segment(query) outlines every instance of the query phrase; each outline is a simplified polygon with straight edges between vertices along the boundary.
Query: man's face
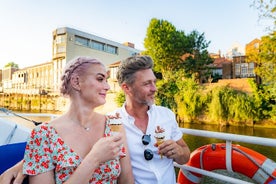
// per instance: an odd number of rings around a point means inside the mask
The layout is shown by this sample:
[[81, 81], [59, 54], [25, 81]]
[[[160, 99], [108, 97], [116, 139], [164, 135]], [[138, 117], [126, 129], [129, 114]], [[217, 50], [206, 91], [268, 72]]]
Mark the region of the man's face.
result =
[[128, 94], [130, 98], [140, 104], [148, 105], [152, 105], [154, 102], [155, 92], [157, 91], [156, 86], [156, 78], [152, 70], [150, 69], [145, 69], [147, 70], [142, 70], [135, 73], [135, 81], [129, 88]]

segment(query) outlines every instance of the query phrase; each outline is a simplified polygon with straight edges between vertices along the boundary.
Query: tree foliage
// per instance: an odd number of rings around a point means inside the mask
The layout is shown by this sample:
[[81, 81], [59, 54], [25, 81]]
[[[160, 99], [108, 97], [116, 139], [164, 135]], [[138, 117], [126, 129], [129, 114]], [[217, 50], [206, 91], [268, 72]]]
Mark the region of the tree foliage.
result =
[[179, 80], [177, 81], [177, 85], [179, 89], [179, 91], [174, 97], [177, 105], [178, 113], [178, 118], [183, 121], [185, 119], [189, 121], [194, 121], [203, 113], [204, 107], [205, 102], [206, 104], [205, 96], [202, 92], [200, 85], [195, 81], [194, 77], [190, 78], [187, 78], [183, 80]]
[[7, 63], [4, 67], [11, 67], [18, 68], [18, 64], [14, 63], [15, 62], [11, 62]]
[[248, 122], [252, 123], [253, 121], [254, 116], [252, 112], [254, 111], [254, 105], [251, 98], [245, 93], [230, 88], [230, 87], [224, 86], [226, 87], [220, 87], [214, 88], [211, 92], [211, 100], [209, 104], [208, 105], [208, 117], [212, 120], [216, 121], [217, 122], [229, 124], [230, 122], [237, 123], [243, 123]]
[[204, 73], [206, 73], [208, 66], [212, 61], [208, 55], [207, 49], [209, 42], [205, 41], [204, 34], [201, 34], [196, 31], [192, 31], [189, 35], [185, 35], [184, 31], [180, 31], [175, 28], [171, 23], [165, 20], [161, 20], [154, 18], [150, 22], [144, 42], [145, 50], [143, 54], [149, 55], [153, 58], [154, 62], [154, 70], [158, 73], [162, 73], [162, 80], [157, 83], [158, 89], [157, 99], [156, 102], [160, 104], [164, 105], [172, 109], [177, 113], [177, 104], [174, 98], [176, 94], [178, 94], [180, 90], [176, 83], [178, 80], [193, 76], [196, 76], [196, 80], [199, 82]]
[[197, 31], [193, 31], [189, 34], [185, 35], [184, 31], [179, 31], [169, 22], [164, 20], [160, 20], [153, 18], [150, 22], [145, 39], [144, 40], [145, 50], [144, 54], [150, 55], [155, 62], [155, 71], [160, 72], [165, 80], [172, 76], [171, 73], [177, 72], [180, 70], [185, 70], [184, 77], [190, 77], [194, 74], [199, 81], [206, 73], [209, 75], [208, 70], [208, 65], [213, 62], [208, 53], [207, 49], [210, 42], [207, 42], [205, 39], [204, 33], [201, 34]]
[[274, 0], [254, 0], [252, 6], [256, 8], [259, 12], [259, 18], [262, 19], [267, 18], [272, 20], [274, 24], [273, 26], [268, 26], [268, 29], [275, 29], [276, 27], [276, 1]]
[[150, 22], [145, 39], [144, 38], [145, 54], [146, 54], [151, 56], [155, 62], [155, 71], [162, 73], [166, 79], [166, 73], [178, 70], [183, 67], [183, 62], [180, 57], [186, 53], [187, 53], [187, 48], [189, 48], [189, 43], [183, 31], [177, 31], [175, 27], [169, 22], [164, 20], [160, 20], [153, 18]]
[[212, 59], [209, 55], [207, 49], [210, 43], [205, 40], [205, 38], [204, 33], [200, 34], [200, 33], [196, 31], [192, 31], [188, 36], [191, 48], [190, 47], [189, 52], [186, 58], [184, 63], [185, 77], [191, 78], [194, 74], [195, 77], [200, 83], [208, 79], [206, 79], [211, 73], [208, 66], [209, 64], [214, 63]]

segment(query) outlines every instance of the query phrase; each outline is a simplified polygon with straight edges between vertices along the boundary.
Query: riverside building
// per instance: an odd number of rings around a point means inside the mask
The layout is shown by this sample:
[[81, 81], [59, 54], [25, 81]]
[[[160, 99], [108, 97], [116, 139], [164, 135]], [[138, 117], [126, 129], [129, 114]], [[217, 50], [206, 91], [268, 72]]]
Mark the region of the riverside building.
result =
[[[133, 43], [128, 42], [120, 43], [101, 37], [75, 29], [67, 27], [61, 27], [63, 28], [58, 28], [52, 32], [52, 60], [41, 64], [20, 69], [12, 67], [7, 67], [3, 68], [2, 73], [1, 89], [0, 93], [1, 95], [0, 106], [8, 107], [17, 106], [14, 108], [18, 108], [18, 103], [21, 107], [25, 103], [32, 107], [32, 102], [25, 102], [25, 97], [28, 96], [28, 99], [35, 100], [39, 99], [36, 104], [40, 103], [39, 108], [41, 108], [41, 98], [49, 96], [54, 97], [59, 96], [59, 92], [60, 80], [63, 69], [67, 62], [78, 56], [89, 56], [98, 59], [104, 63], [107, 68], [110, 64], [140, 53], [141, 51], [135, 48]], [[12, 102], [13, 99], [17, 99], [16, 102]], [[10, 97], [14, 95], [16, 93], [16, 97]], [[25, 109], [29, 111], [29, 108]], [[56, 103], [54, 102], [49, 104]]]

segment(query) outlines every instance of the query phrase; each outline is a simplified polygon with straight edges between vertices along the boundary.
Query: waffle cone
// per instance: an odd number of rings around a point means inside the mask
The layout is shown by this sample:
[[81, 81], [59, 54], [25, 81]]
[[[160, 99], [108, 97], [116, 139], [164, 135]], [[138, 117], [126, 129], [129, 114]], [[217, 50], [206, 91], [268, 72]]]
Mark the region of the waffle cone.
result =
[[122, 124], [111, 124], [110, 127], [111, 131], [114, 132], [120, 132], [121, 130]]
[[156, 138], [156, 142], [158, 146], [162, 144], [164, 142], [164, 138]]
[[[164, 142], [165, 138], [160, 138], [155, 137], [156, 139], [156, 143], [158, 147], [160, 145]], [[163, 156], [161, 153], [160, 156], [161, 160], [163, 157]]]

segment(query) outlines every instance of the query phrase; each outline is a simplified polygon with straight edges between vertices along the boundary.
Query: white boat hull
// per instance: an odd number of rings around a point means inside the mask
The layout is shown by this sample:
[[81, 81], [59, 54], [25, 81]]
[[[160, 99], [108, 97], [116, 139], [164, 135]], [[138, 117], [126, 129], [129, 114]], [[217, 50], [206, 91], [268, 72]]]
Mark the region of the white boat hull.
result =
[[1, 118], [0, 119], [0, 146], [10, 144], [24, 142], [26, 142], [27, 138], [29, 135], [31, 131], [31, 129], [18, 124], [14, 122], [7, 119]]

